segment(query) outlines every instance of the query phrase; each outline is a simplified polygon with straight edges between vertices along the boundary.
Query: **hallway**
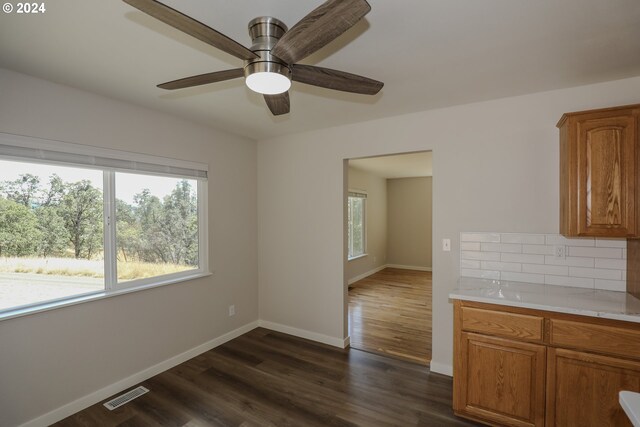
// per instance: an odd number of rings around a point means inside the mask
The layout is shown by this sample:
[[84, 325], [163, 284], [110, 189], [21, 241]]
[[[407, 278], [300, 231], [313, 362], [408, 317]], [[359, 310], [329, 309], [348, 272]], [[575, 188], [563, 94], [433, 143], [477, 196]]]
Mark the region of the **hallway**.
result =
[[349, 331], [350, 347], [414, 362], [423, 365], [428, 365], [431, 359], [432, 321], [432, 272], [386, 268], [355, 283], [349, 289]]

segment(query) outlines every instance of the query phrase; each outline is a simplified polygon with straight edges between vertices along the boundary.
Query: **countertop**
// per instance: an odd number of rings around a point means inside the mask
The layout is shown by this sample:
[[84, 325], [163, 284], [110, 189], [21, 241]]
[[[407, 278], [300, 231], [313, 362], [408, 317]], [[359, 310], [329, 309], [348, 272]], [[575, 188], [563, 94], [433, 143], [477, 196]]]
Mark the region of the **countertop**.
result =
[[458, 282], [458, 287], [449, 294], [450, 299], [471, 301], [517, 307], [603, 318], [620, 320], [640, 323], [640, 300], [625, 292], [620, 292], [561, 286], [536, 284], [461, 277]]
[[621, 391], [619, 394], [619, 400], [620, 404], [631, 421], [634, 427], [640, 427], [640, 394], [638, 393], [627, 391]]

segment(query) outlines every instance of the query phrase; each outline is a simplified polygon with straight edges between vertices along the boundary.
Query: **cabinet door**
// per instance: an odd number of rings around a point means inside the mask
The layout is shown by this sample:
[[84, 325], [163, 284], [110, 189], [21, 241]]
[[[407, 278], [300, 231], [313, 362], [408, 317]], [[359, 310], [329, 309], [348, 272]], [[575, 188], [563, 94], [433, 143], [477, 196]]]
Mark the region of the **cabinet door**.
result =
[[455, 354], [461, 361], [454, 377], [455, 410], [459, 415], [488, 421], [499, 425], [519, 427], [544, 425], [544, 393], [546, 348], [542, 345], [520, 342], [468, 333], [461, 333], [457, 347], [461, 354]]
[[636, 173], [636, 117], [629, 115], [624, 116], [577, 120], [578, 212], [578, 235], [591, 236], [625, 237], [635, 235], [636, 231], [635, 209], [637, 209], [635, 197]]
[[633, 427], [619, 404], [619, 390], [640, 391], [640, 363], [617, 358], [596, 355], [568, 350], [549, 348], [548, 353], [547, 408], [546, 427]]

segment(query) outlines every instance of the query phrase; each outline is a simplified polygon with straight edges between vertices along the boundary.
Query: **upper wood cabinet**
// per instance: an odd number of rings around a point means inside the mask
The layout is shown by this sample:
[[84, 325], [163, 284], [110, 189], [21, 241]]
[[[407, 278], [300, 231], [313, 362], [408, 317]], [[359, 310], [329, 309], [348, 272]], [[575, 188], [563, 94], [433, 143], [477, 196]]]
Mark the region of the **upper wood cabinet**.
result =
[[640, 114], [640, 105], [621, 107], [564, 114], [558, 124], [560, 131], [560, 233], [566, 236], [624, 237], [639, 237], [638, 225], [640, 212], [640, 186], [637, 181], [639, 175], [640, 135], [638, 129]]

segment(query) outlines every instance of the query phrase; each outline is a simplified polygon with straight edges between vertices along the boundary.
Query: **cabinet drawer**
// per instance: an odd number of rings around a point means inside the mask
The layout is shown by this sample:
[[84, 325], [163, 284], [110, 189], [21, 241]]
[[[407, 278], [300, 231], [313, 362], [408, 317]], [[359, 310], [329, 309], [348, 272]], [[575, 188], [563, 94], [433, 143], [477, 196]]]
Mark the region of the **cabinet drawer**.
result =
[[614, 326], [600, 325], [563, 320], [551, 319], [550, 330], [550, 344], [556, 346], [568, 347], [601, 353], [622, 356], [628, 358], [633, 358], [640, 359], [640, 324], [637, 329], [622, 328]]
[[543, 338], [543, 330], [544, 320], [542, 317], [512, 313], [466, 307], [462, 307], [462, 329], [466, 331], [481, 333], [530, 341], [536, 341], [541, 342]]

